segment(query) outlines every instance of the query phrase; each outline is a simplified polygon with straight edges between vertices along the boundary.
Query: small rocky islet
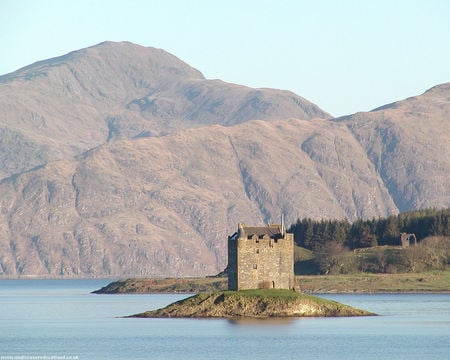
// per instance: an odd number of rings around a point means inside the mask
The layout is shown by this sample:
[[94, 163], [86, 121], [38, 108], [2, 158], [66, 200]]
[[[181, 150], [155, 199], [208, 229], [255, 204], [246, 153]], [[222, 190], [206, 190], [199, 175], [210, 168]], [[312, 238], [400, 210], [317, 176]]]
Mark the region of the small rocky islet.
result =
[[362, 310], [334, 301], [290, 290], [274, 289], [262, 290], [220, 291], [201, 293], [173, 303], [163, 308], [129, 316], [140, 318], [239, 318], [243, 317], [256, 318], [295, 317], [339, 317], [362, 316], [372, 316], [377, 314]]

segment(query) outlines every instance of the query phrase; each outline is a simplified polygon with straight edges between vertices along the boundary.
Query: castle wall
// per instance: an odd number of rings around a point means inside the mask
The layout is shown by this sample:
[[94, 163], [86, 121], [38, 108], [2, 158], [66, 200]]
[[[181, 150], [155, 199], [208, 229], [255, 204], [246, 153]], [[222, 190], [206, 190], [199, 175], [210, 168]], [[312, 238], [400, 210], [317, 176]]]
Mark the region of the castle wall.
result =
[[237, 241], [229, 236], [228, 241], [228, 264], [227, 268], [228, 280], [228, 289], [230, 290], [234, 290], [234, 291], [238, 290], [237, 267]]
[[243, 237], [235, 239], [229, 239], [229, 289], [232, 290], [267, 288], [290, 289], [294, 287], [294, 280], [293, 239], [293, 234], [286, 233], [284, 238], [274, 239], [268, 236], [260, 237], [255, 236], [252, 238]]

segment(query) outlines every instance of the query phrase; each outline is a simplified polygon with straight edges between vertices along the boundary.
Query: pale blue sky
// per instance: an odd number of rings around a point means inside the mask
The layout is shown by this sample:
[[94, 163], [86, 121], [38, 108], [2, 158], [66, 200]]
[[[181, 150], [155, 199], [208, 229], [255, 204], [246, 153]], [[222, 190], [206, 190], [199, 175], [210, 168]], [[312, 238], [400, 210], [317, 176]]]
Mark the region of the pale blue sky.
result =
[[141, 0], [75, 1], [53, 0], [0, 0], [0, 74], [8, 73], [33, 62], [57, 56], [107, 40], [131, 42], [165, 49], [199, 70], [207, 77], [255, 87], [270, 87], [290, 90], [308, 99], [335, 116], [370, 110], [381, 105], [421, 93], [435, 85], [450, 81], [450, 1], [446, 0], [353, 0], [284, 0], [228, 0], [224, 1], [206, 0]]

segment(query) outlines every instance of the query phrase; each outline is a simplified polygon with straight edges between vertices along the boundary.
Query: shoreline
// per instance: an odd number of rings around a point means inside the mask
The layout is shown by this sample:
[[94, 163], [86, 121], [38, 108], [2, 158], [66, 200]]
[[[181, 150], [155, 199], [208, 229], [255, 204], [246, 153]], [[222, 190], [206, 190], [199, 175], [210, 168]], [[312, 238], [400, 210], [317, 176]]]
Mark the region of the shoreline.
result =
[[[445, 294], [450, 293], [450, 270], [439, 272], [395, 274], [371, 274], [361, 273], [349, 275], [318, 275], [296, 276], [296, 290], [306, 294], [349, 294], [402, 293]], [[97, 294], [124, 294], [179, 293], [194, 294], [202, 292], [209, 292], [227, 290], [227, 277], [207, 278], [166, 278], [162, 279], [146, 278], [133, 278], [114, 281], [104, 287], [93, 292]]]
[[[450, 270], [438, 271], [419, 273], [384, 274], [362, 273], [343, 275], [296, 275], [296, 290], [306, 294], [442, 294], [450, 294]], [[47, 277], [29, 276], [9, 277], [0, 277], [0, 281], [27, 281], [52, 280], [59, 281], [63, 280], [74, 281], [86, 280], [97, 281], [103, 281], [108, 284], [102, 288], [91, 292], [98, 294], [196, 294], [202, 292], [218, 291], [227, 289], [227, 278], [223, 277], [149, 278], [123, 278], [113, 277], [109, 278], [99, 277]]]

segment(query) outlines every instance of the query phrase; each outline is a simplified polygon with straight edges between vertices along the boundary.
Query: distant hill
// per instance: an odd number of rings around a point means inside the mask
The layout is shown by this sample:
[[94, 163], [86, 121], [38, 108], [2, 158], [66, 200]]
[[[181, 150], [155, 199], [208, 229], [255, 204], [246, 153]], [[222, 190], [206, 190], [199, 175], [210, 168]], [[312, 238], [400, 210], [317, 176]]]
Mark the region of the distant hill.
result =
[[226, 267], [226, 237], [234, 231], [239, 221], [257, 225], [266, 222], [278, 222], [282, 211], [288, 223], [300, 218], [337, 218], [378, 217], [417, 207], [449, 206], [449, 120], [449, 84], [443, 84], [422, 95], [370, 112], [334, 119], [315, 105], [290, 92], [270, 89], [254, 89], [204, 78], [201, 73], [164, 51], [126, 43], [103, 43], [62, 57], [39, 62], [0, 78], [0, 218], [0, 276], [180, 276], [214, 274]]

